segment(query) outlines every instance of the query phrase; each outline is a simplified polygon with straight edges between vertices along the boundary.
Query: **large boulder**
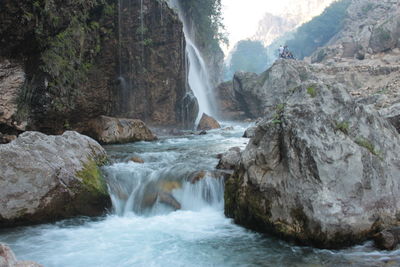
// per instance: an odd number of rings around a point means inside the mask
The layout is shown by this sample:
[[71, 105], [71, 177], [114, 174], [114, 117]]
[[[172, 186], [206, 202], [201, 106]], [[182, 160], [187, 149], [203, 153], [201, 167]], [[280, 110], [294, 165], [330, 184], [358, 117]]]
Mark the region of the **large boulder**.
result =
[[111, 203], [99, 168], [107, 159], [105, 150], [95, 141], [88, 137], [74, 132], [66, 132], [60, 136], [48, 136], [38, 132], [25, 132], [12, 142], [4, 145], [0, 145], [0, 226], [13, 226], [21, 224], [28, 224], [46, 222], [78, 215], [100, 216]]
[[0, 266], [3, 267], [43, 267], [43, 266], [34, 262], [28, 261], [18, 261], [15, 256], [15, 255], [11, 249], [6, 245], [0, 243]]
[[242, 120], [246, 119], [246, 114], [243, 109], [238, 102], [236, 98], [235, 94], [233, 90], [233, 83], [234, 82], [231, 81], [222, 83], [216, 88], [217, 102], [219, 109], [219, 117], [225, 120]]
[[311, 74], [308, 69], [308, 65], [299, 61], [277, 60], [271, 68], [259, 75], [252, 73], [240, 72], [236, 73], [233, 79], [233, 89], [235, 93], [235, 97], [241, 108], [245, 112], [246, 116], [253, 119], [264, 116], [267, 113], [277, 105], [281, 103], [293, 89], [300, 85], [302, 81], [309, 79]]
[[305, 83], [293, 90], [276, 111], [267, 115], [263, 121], [258, 124], [255, 134], [242, 154], [240, 163], [235, 172], [226, 182], [225, 211], [227, 216], [234, 218], [235, 222], [260, 231], [270, 232], [302, 243], [324, 248], [337, 248], [353, 244], [369, 238], [384, 226], [395, 224], [400, 216], [400, 142], [399, 135], [391, 124], [372, 110], [356, 103], [340, 85], [327, 85], [323, 83], [311, 84]]
[[202, 131], [214, 129], [218, 129], [221, 128], [220, 124], [213, 118], [204, 113], [203, 114], [201, 118], [201, 119], [197, 128], [197, 130]]
[[124, 143], [140, 141], [152, 141], [158, 139], [145, 124], [144, 122], [140, 120], [121, 118], [117, 118], [105, 116], [101, 116], [95, 119], [94, 119], [89, 122], [89, 129], [87, 134], [103, 144]]

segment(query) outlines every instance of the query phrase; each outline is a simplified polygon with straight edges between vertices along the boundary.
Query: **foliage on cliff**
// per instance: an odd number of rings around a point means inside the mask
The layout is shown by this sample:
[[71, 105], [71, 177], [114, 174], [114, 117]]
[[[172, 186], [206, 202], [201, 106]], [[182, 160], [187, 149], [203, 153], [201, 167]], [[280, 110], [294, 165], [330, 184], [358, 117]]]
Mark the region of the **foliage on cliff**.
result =
[[337, 33], [343, 28], [343, 22], [346, 17], [346, 11], [351, 2], [350, 0], [342, 0], [332, 3], [321, 15], [316, 17], [309, 22], [304, 24], [300, 27], [298, 29], [291, 40], [287, 41], [287, 45], [289, 46], [290, 50], [294, 52], [295, 56], [301, 59], [312, 54], [317, 48], [324, 45]]
[[195, 0], [179, 0], [180, 5], [184, 12], [186, 19], [190, 20], [189, 22], [197, 28], [196, 35], [196, 42], [204, 47], [210, 45], [214, 49], [219, 49], [219, 42], [227, 42], [226, 35], [224, 31], [224, 26], [222, 20], [222, 11], [221, 0], [205, 0], [201, 1]]
[[[87, 81], [88, 74], [94, 64], [95, 58], [100, 54], [103, 41], [112, 35], [116, 7], [113, 0], [68, 0], [64, 1], [56, 0], [49, 0], [19, 1], [5, 0], [0, 3], [0, 55], [9, 59], [23, 61], [28, 78], [23, 93], [20, 98], [20, 104], [28, 107], [20, 107], [20, 110], [32, 109], [36, 112], [44, 114], [49, 111], [63, 114], [74, 109], [76, 97], [80, 94], [79, 87]], [[33, 107], [32, 103], [38, 106]]]

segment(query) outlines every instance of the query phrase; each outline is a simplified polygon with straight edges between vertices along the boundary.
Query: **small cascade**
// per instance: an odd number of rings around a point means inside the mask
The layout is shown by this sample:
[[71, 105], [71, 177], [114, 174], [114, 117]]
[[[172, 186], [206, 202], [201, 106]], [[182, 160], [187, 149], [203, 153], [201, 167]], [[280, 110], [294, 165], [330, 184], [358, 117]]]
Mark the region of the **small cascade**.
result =
[[175, 210], [192, 210], [196, 211], [206, 207], [212, 207], [219, 210], [223, 209], [223, 192], [224, 188], [223, 177], [217, 177], [211, 173], [206, 173], [202, 179], [194, 181], [189, 178], [194, 175], [189, 169], [185, 169], [183, 165], [172, 166], [170, 167], [162, 166], [154, 167], [159, 164], [139, 164], [131, 162], [129, 163], [119, 163], [105, 168], [107, 182], [115, 213], [121, 216], [127, 215], [132, 213], [140, 215], [155, 215], [168, 213]]
[[204, 59], [199, 50], [195, 45], [194, 36], [194, 31], [190, 29], [189, 25], [183, 15], [183, 13], [178, 0], [169, 0], [168, 4], [177, 11], [180, 18], [183, 24], [183, 28], [186, 41], [186, 59], [188, 62], [186, 70], [187, 78], [189, 85], [198, 101], [199, 107], [199, 112], [196, 121], [197, 125], [203, 113], [214, 116], [216, 112], [215, 103], [212, 87], [210, 83], [210, 76], [206, 65]]

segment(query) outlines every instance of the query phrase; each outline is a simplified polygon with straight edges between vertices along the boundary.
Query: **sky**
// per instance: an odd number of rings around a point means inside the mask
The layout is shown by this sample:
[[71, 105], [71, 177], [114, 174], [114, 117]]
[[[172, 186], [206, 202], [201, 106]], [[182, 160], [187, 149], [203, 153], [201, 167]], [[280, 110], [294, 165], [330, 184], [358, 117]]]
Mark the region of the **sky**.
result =
[[[224, 23], [227, 31], [231, 49], [237, 41], [251, 37], [257, 30], [258, 23], [262, 18], [264, 14], [268, 12], [274, 14], [278, 14], [282, 13], [284, 8], [291, 0], [245, 0], [222, 0]], [[224, 48], [225, 52], [230, 49]]]

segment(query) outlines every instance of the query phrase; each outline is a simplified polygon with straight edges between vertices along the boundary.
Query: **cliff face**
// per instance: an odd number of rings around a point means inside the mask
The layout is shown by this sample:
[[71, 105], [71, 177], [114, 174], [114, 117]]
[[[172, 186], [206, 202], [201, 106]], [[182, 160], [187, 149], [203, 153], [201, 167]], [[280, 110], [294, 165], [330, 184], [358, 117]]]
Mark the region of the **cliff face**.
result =
[[[197, 103], [186, 92], [186, 78], [184, 66], [184, 40], [181, 23], [173, 12], [162, 2], [155, 0], [145, 0], [141, 1], [125, 0], [118, 3], [114, 1], [55, 1], [51, 0], [21, 1], [4, 0], [0, 4], [0, 84], [0, 90], [7, 90], [7, 109], [3, 108], [3, 98], [0, 113], [0, 129], [4, 132], [9, 132], [13, 129], [24, 130], [32, 129], [50, 133], [59, 133], [67, 129], [76, 129], [84, 133], [87, 120], [101, 115], [122, 116], [139, 119], [155, 125], [191, 126], [195, 118]], [[10, 74], [20, 79], [10, 87]]]
[[257, 32], [253, 35], [252, 39], [262, 41], [266, 47], [269, 45], [277, 38], [284, 35], [286, 33], [293, 30], [300, 25], [308, 21], [314, 17], [322, 13], [327, 6], [333, 2], [333, 0], [310, 0], [306, 1], [287, 1], [286, 4], [282, 4], [280, 9], [270, 13], [266, 13], [263, 18], [259, 21]]

